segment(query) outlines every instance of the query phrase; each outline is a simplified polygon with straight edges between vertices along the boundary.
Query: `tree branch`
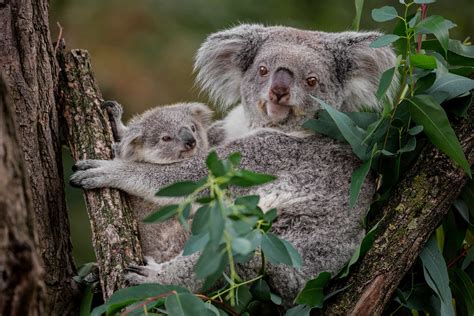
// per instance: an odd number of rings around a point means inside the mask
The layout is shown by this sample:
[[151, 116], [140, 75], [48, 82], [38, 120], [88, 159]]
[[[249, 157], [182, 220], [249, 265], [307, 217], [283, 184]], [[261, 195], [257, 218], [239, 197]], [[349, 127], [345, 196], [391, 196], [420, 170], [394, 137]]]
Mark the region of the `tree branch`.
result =
[[[347, 279], [334, 282], [334, 288], [339, 288], [351, 284], [350, 288], [335, 297], [326, 308], [324, 315], [380, 315], [406, 272], [409, 270], [421, 251], [425, 243], [460, 193], [467, 179], [466, 174], [445, 155], [430, 144], [424, 148], [416, 163], [396, 188], [383, 208], [384, 215], [379, 224], [376, 238], [373, 245], [362, 260], [356, 265]], [[452, 124], [470, 164], [474, 164], [474, 107], [472, 104], [468, 112], [468, 117], [464, 119], [454, 118]]]
[[[67, 138], [68, 143], [74, 160], [87, 159], [113, 159], [111, 147], [113, 138], [107, 115], [101, 108], [102, 97], [92, 72], [90, 59], [87, 50], [78, 50], [64, 51], [64, 45], [60, 45], [57, 57], [61, 69], [59, 77], [58, 102], [62, 106]], [[132, 263], [137, 264], [142, 263], [142, 255], [138, 235], [138, 226], [133, 213], [128, 204], [125, 194], [113, 189], [84, 190], [85, 199], [93, 234], [93, 244], [100, 271], [100, 279], [104, 297], [108, 297], [116, 290], [125, 285], [122, 275], [124, 268]]]

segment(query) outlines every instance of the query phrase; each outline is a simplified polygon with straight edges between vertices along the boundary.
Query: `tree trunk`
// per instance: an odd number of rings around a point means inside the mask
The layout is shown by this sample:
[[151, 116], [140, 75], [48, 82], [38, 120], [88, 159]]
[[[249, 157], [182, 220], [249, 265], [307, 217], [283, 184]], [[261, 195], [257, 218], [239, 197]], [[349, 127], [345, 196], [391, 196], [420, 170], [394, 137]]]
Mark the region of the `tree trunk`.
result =
[[[383, 209], [384, 216], [378, 226], [377, 235], [373, 245], [362, 260], [353, 269], [348, 279], [336, 282], [336, 288], [351, 284], [349, 288], [336, 297], [326, 308], [324, 315], [380, 315], [403, 277], [410, 268], [421, 251], [425, 243], [458, 196], [467, 179], [466, 174], [447, 157], [432, 145], [428, 145], [422, 152], [416, 163], [397, 187], [390, 197]], [[471, 105], [466, 119], [455, 119], [452, 123], [470, 164], [474, 164], [474, 105]]]
[[39, 256], [36, 251], [37, 239], [33, 217], [33, 207], [29, 185], [21, 151], [19, 150], [13, 106], [7, 98], [5, 82], [0, 74], [0, 210], [0, 270], [2, 274], [0, 281], [0, 315], [43, 315], [45, 290], [43, 280], [43, 272], [40, 262]]
[[[113, 159], [113, 154], [111, 148], [113, 137], [107, 114], [101, 109], [102, 97], [93, 75], [89, 55], [86, 50], [74, 50], [65, 52], [61, 49], [58, 55], [58, 61], [61, 68], [59, 82], [58, 99], [63, 109], [63, 113], [67, 134], [67, 139], [74, 160], [89, 159]], [[137, 264], [142, 264], [142, 257], [138, 234], [138, 227], [135, 217], [128, 204], [125, 194], [113, 189], [101, 189], [99, 190], [86, 190], [84, 194], [93, 234], [93, 244], [99, 267], [101, 284], [104, 298], [108, 298], [114, 291], [125, 285], [122, 275], [124, 268], [132, 263]]]
[[58, 116], [54, 96], [55, 85], [57, 78], [57, 70], [48, 25], [48, 0], [10, 0], [0, 2], [0, 64], [4, 74], [15, 110], [20, 142], [31, 188], [35, 219], [38, 232], [39, 247], [45, 271], [46, 297], [46, 315], [67, 315], [78, 309], [76, 296], [78, 292], [77, 284], [71, 278], [76, 274], [71, 252], [71, 245], [69, 237], [69, 226], [65, 199], [60, 145]]

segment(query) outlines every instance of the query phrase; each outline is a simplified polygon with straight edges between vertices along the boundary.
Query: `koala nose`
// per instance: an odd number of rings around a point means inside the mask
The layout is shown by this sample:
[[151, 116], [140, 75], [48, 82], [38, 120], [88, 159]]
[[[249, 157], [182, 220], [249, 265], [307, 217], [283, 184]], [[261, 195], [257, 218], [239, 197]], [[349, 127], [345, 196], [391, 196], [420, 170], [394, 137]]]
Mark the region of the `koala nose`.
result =
[[271, 101], [277, 103], [284, 103], [289, 101], [290, 95], [290, 86], [293, 82], [293, 76], [292, 72], [286, 69], [280, 69], [275, 72], [273, 76], [271, 85], [269, 95]]
[[183, 127], [182, 127], [179, 132], [179, 136], [183, 143], [186, 150], [190, 150], [196, 147], [196, 140], [192, 134], [187, 128]]

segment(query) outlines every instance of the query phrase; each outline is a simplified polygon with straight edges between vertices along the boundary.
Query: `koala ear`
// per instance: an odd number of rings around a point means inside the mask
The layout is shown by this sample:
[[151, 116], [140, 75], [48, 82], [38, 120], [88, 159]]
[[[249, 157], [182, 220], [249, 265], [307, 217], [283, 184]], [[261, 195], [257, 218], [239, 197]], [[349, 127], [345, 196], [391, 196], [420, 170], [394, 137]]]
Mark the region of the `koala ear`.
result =
[[[375, 32], [344, 32], [342, 33], [336, 33], [337, 38], [336, 41], [339, 45], [340, 54], [336, 54], [338, 78], [344, 83], [344, 102], [342, 106], [342, 110], [349, 111], [357, 110], [362, 104], [371, 108], [380, 108], [380, 105], [375, 95], [382, 73], [388, 69], [395, 66], [396, 57], [391, 47], [371, 48], [368, 45], [383, 34]], [[397, 80], [395, 80], [388, 92], [388, 96], [392, 97], [397, 87]]]
[[197, 71], [197, 82], [201, 87], [201, 89], [207, 91], [211, 99], [216, 102], [224, 109], [233, 105], [240, 100], [240, 84], [243, 74], [253, 62], [258, 50], [264, 42], [266, 38], [267, 28], [260, 25], [244, 24], [228, 30], [212, 34], [207, 38], [198, 51], [195, 60], [194, 70]]
[[135, 133], [129, 129], [128, 133], [123, 138], [120, 142], [116, 144], [115, 151], [116, 157], [121, 159], [133, 161], [139, 161], [140, 159], [143, 146], [143, 135], [138, 131]]
[[200, 103], [192, 103], [190, 108], [191, 114], [196, 120], [206, 127], [210, 125], [212, 121], [213, 112], [209, 107], [204, 104]]

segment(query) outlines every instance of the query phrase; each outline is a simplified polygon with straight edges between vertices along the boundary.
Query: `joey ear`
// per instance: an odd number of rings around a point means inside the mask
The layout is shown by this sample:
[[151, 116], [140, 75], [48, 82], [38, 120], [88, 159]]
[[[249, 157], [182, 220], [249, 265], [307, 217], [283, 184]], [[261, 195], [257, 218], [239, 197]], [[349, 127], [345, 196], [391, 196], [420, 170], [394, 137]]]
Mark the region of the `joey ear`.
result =
[[128, 133], [128, 135], [125, 135], [123, 139], [119, 142], [115, 148], [117, 158], [134, 161], [139, 161], [140, 159], [143, 146], [143, 135], [139, 132], [135, 133]]
[[200, 103], [192, 103], [190, 108], [191, 114], [192, 116], [204, 126], [207, 127], [211, 124], [212, 120], [213, 113], [214, 113], [209, 107], [204, 104]]
[[[387, 70], [395, 66], [396, 58], [393, 49], [389, 46], [378, 48], [372, 48], [368, 45], [383, 34], [376, 32], [344, 32], [337, 34], [336, 41], [340, 50], [340, 55], [336, 53], [336, 59], [340, 58], [337, 63], [339, 78], [343, 77], [344, 87], [344, 103], [341, 110], [352, 111], [363, 105], [373, 108], [379, 108], [380, 106], [375, 94], [377, 90], [381, 75]], [[397, 80], [395, 80], [388, 92], [388, 96], [392, 97], [397, 87]]]
[[194, 68], [197, 73], [197, 82], [201, 88], [209, 93], [210, 98], [216, 102], [224, 109], [233, 105], [240, 100], [240, 84], [243, 74], [252, 63], [259, 49], [266, 39], [267, 28], [261, 25], [251, 24], [245, 24], [223, 31], [211, 34], [201, 46], [196, 55]]

